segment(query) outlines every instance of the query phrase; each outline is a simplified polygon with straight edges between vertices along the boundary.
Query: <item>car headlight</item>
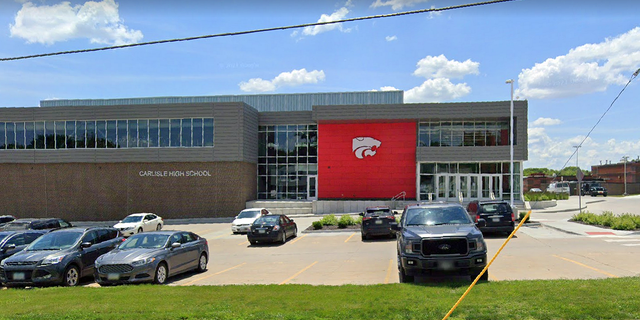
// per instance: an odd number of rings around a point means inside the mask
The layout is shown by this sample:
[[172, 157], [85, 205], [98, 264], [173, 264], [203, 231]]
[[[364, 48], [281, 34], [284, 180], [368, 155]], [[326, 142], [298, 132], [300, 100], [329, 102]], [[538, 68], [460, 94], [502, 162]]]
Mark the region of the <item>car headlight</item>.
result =
[[151, 258], [142, 259], [133, 261], [131, 264], [133, 266], [139, 266], [151, 263], [155, 261], [156, 259], [155, 257], [151, 257]]
[[55, 256], [51, 257], [48, 257], [42, 260], [41, 265], [51, 265], [59, 263], [64, 259], [64, 256]]
[[482, 251], [486, 250], [486, 246], [485, 242], [481, 239], [477, 239], [476, 242], [476, 247], [474, 251]]
[[135, 228], [135, 226], [129, 226], [131, 227], [126, 227], [121, 230], [131, 230]]
[[404, 252], [408, 254], [412, 254], [414, 253], [413, 248], [413, 243], [415, 243], [411, 240], [406, 240], [408, 241], [403, 242], [403, 246]]

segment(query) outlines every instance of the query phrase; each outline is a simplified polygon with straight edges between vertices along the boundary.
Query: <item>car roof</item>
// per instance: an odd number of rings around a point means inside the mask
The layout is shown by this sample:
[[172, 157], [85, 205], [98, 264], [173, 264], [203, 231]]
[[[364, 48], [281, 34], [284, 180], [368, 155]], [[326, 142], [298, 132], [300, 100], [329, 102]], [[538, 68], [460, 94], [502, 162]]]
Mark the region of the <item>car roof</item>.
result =
[[376, 206], [366, 207], [366, 210], [384, 209], [390, 209], [390, 207], [385, 205], [380, 205], [382, 206]]
[[411, 205], [406, 206], [406, 209], [417, 208], [440, 207], [440, 208], [451, 207], [462, 207], [462, 205], [456, 203], [438, 202], [432, 202], [430, 203], [422, 203]]
[[139, 235], [156, 234], [165, 235], [172, 235], [177, 233], [186, 232], [193, 233], [189, 231], [179, 230], [162, 230], [160, 231], [154, 231], [139, 233], [135, 235]]
[[154, 214], [155, 216], [155, 213], [135, 213], [127, 215], [130, 216], [144, 216], [150, 214]]
[[509, 202], [505, 200], [484, 200], [482, 201], [478, 201], [478, 204], [509, 204]]

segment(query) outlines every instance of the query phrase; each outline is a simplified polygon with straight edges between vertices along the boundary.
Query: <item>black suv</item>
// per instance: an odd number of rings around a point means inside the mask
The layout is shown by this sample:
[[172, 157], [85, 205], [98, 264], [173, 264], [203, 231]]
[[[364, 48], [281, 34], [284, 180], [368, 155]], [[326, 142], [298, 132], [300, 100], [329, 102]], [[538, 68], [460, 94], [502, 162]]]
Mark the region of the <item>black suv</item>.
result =
[[67, 221], [63, 219], [57, 218], [28, 218], [24, 219], [17, 219], [7, 223], [2, 229], [6, 231], [29, 230], [39, 230], [52, 229], [67, 228], [72, 227], [72, 224]]
[[[507, 201], [501, 200], [490, 200], [488, 201], [473, 201], [468, 204], [467, 210], [471, 218], [476, 224], [481, 232], [504, 232], [508, 234], [513, 232], [515, 225], [515, 215], [513, 209]], [[482, 219], [484, 222], [480, 223]]]
[[69, 228], [56, 230], [39, 237], [23, 250], [0, 262], [0, 280], [7, 286], [26, 286], [55, 285], [76, 286], [82, 277], [93, 275], [95, 261], [99, 256], [112, 250], [124, 239], [116, 228], [108, 227], [92, 227], [90, 228]]
[[[399, 235], [397, 239], [397, 256], [400, 282], [413, 282], [415, 275], [457, 274], [468, 275], [473, 279], [478, 276], [487, 264], [487, 250], [483, 236], [469, 216], [464, 207], [458, 204], [442, 203], [430, 203], [407, 206], [403, 212], [400, 222], [395, 228]], [[488, 281], [488, 271], [483, 274], [481, 280]]]
[[367, 207], [365, 212], [359, 214], [362, 216], [361, 231], [361, 236], [362, 240], [367, 240], [372, 236], [382, 236], [395, 237], [395, 232], [392, 227], [396, 222], [394, 212], [387, 206], [378, 206], [376, 207]]

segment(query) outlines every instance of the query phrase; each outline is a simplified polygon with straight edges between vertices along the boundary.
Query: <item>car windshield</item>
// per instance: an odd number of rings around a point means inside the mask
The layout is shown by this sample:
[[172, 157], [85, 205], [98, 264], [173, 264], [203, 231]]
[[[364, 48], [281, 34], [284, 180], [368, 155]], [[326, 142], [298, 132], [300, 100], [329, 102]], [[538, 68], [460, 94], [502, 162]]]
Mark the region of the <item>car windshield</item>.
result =
[[492, 203], [488, 204], [483, 204], [481, 205], [482, 209], [482, 212], [487, 213], [509, 213], [509, 212], [507, 204], [501, 203]]
[[252, 224], [257, 225], [274, 225], [278, 224], [280, 217], [276, 215], [270, 216], [271, 215], [267, 215], [259, 218]]
[[0, 233], [0, 243], [2, 243], [10, 234], [11, 233]]
[[61, 250], [69, 248], [75, 245], [79, 241], [83, 234], [83, 231], [58, 231], [43, 235], [32, 242], [26, 249], [27, 251], [50, 250]]
[[13, 231], [24, 230], [29, 229], [30, 222], [15, 222], [15, 221], [7, 224], [3, 229], [9, 231]]
[[259, 216], [261, 211], [262, 210], [243, 210], [245, 211], [241, 211], [239, 215], [237, 217], [238, 219], [247, 218], [254, 218]]
[[437, 208], [417, 208], [409, 209], [406, 214], [406, 226], [425, 225], [433, 225], [456, 224], [470, 224], [472, 223], [468, 215], [464, 209], [460, 207], [441, 207]]
[[119, 250], [123, 250], [141, 248], [161, 248], [165, 247], [169, 235], [163, 234], [155, 234], [144, 233], [140, 234], [137, 234], [130, 237], [119, 246]]
[[122, 223], [134, 223], [142, 221], [142, 220], [144, 216], [128, 216], [124, 219], [123, 218]]
[[384, 209], [369, 209], [365, 212], [365, 216], [384, 216], [391, 215], [391, 213], [390, 209], [386, 209], [386, 208]]

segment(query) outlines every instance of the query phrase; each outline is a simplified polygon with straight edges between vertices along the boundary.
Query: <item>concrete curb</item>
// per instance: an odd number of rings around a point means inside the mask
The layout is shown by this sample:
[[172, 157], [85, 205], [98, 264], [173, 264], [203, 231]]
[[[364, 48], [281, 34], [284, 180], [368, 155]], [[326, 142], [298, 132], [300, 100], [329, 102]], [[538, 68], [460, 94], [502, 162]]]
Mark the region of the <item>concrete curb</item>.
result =
[[542, 223], [544, 224], [541, 224], [543, 227], [552, 229], [558, 231], [573, 235], [581, 236], [584, 234], [582, 234], [567, 230], [557, 227], [546, 224]]

